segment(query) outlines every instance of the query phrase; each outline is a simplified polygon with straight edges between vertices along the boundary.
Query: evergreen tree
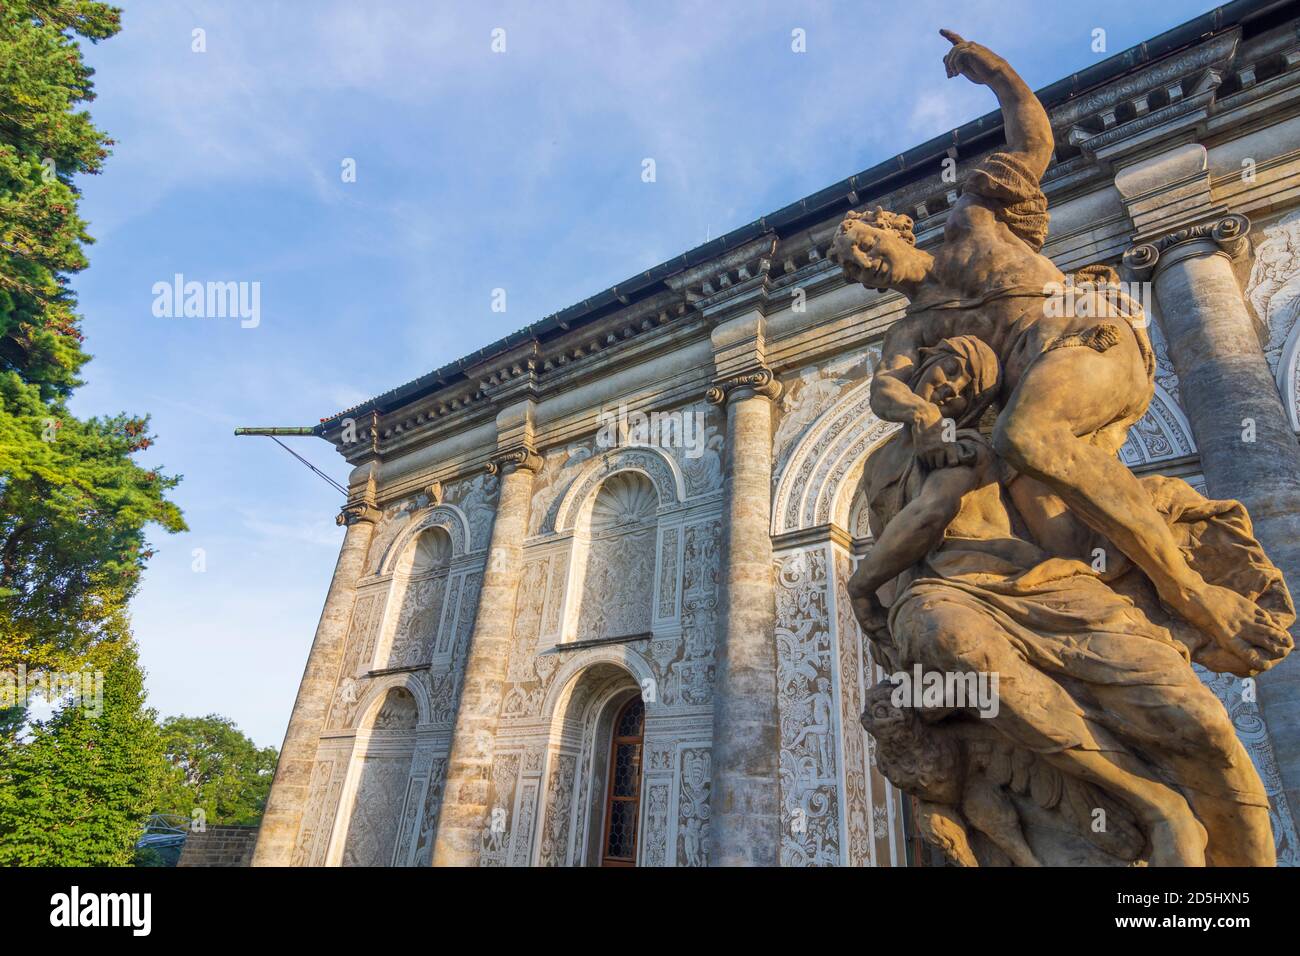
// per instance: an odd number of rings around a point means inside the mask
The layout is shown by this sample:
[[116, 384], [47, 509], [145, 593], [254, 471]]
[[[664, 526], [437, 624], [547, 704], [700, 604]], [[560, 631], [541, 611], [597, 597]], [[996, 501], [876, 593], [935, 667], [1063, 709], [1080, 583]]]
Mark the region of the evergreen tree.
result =
[[131, 456], [152, 444], [147, 418], [125, 415], [79, 421], [68, 412], [67, 401], [87, 360], [69, 277], [86, 266], [83, 246], [91, 241], [77, 212], [76, 175], [97, 173], [112, 143], [78, 106], [93, 99], [92, 72], [82, 60], [78, 37], [94, 42], [113, 36], [120, 29], [119, 10], [94, 0], [6, 0], [0, 7], [0, 672], [25, 665], [73, 671], [97, 642], [113, 640], [113, 623], [134, 592], [150, 551], [143, 530], [152, 521], [171, 532], [185, 529], [179, 510], [165, 496], [179, 479], [136, 463]]
[[0, 741], [0, 865], [87, 866], [128, 866], [167, 769], [155, 713], [145, 706], [143, 679], [134, 645], [123, 641], [103, 674], [102, 712], [95, 700], [66, 703], [48, 720], [34, 723], [27, 741]]

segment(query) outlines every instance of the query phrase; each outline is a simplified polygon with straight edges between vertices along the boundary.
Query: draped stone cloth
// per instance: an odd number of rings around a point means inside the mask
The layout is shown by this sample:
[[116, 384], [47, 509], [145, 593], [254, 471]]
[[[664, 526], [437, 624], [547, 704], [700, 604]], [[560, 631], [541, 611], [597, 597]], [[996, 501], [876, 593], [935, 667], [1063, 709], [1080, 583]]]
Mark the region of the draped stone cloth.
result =
[[[1036, 670], [1054, 679], [1071, 697], [1074, 713], [1064, 715], [1044, 702], [1042, 713], [1002, 711], [992, 723], [1003, 738], [1031, 753], [1045, 754], [1072, 748], [1098, 750], [1131, 749], [1150, 761], [1173, 785], [1244, 805], [1268, 807], [1262, 788], [1234, 787], [1223, 770], [1248, 759], [1228, 727], [1227, 740], [1213, 729], [1228, 719], [1221, 705], [1190, 668], [1193, 660], [1215, 670], [1254, 673], [1194, 628], [1164, 611], [1145, 577], [1122, 556], [1102, 575], [1085, 562], [1049, 555], [1019, 530], [1002, 536], [965, 537], [960, 515], [936, 549], [880, 592], [890, 607], [888, 633], [874, 635], [875, 647], [888, 666], [904, 673], [917, 664], [930, 671], [953, 667], [951, 660], [935, 660], [926, 638], [937, 620], [986, 642], [999, 642]], [[1249, 519], [1239, 502], [1207, 500], [1182, 480], [1155, 476], [1142, 482], [1193, 564], [1210, 583], [1224, 585], [1250, 597], [1284, 629], [1295, 620], [1294, 608], [1279, 573], [1252, 535]], [[903, 429], [872, 457], [863, 479], [876, 533], [918, 493], [925, 475], [911, 454], [911, 435]], [[961, 429], [956, 439], [971, 449], [964, 459], [990, 462], [988, 479], [962, 503], [1006, 508], [1013, 530], [1019, 523], [1001, 484], [1016, 477], [997, 462], [986, 438], [973, 429]], [[1171, 758], [1197, 758], [1205, 769], [1194, 777], [1180, 776]]]
[[999, 217], [1017, 237], [1023, 240], [1037, 253], [1047, 238], [1049, 222], [1048, 204], [1036, 177], [1019, 158], [1008, 152], [995, 152], [981, 161], [963, 186], [964, 190], [994, 201]]

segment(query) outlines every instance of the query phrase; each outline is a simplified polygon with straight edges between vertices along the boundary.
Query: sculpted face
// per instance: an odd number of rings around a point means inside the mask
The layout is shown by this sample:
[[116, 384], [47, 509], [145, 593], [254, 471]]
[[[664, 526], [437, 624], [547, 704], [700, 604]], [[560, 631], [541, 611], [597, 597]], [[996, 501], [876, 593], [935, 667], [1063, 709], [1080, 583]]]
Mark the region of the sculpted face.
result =
[[846, 278], [871, 288], [894, 289], [909, 294], [929, 273], [933, 260], [929, 254], [917, 249], [893, 230], [875, 226], [851, 215], [840, 224], [828, 257], [842, 266]]
[[917, 395], [937, 406], [944, 417], [959, 421], [969, 406], [967, 391], [973, 381], [967, 367], [957, 356], [949, 355], [931, 365], [917, 383], [914, 390]]

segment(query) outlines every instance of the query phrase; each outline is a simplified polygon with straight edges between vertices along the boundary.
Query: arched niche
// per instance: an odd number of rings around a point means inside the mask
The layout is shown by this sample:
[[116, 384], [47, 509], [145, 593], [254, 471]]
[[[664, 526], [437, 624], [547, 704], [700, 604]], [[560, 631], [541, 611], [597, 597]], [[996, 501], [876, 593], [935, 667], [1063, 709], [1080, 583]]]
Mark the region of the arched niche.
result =
[[685, 482], [673, 459], [658, 449], [638, 446], [608, 450], [585, 465], [561, 498], [556, 523], [564, 571], [562, 609], [541, 639], [549, 643], [604, 640], [665, 633], [680, 625], [681, 587]]
[[396, 536], [388, 547], [380, 561], [377, 574], [382, 575], [391, 574], [409, 553], [412, 542], [429, 528], [441, 528], [450, 540], [450, 556], [452, 561], [458, 561], [464, 558], [469, 550], [470, 528], [466, 515], [454, 505], [440, 504], [414, 514], [404, 530]]
[[[1300, 431], [1300, 321], [1291, 320], [1295, 323], [1291, 327], [1283, 346], [1276, 370], [1276, 380], [1279, 391], [1291, 428], [1295, 431]], [[1292, 304], [1292, 312], [1300, 311], [1296, 304]]]
[[1132, 426], [1119, 454], [1123, 463], [1132, 469], [1196, 454], [1196, 449], [1189, 422], [1175, 399], [1161, 385], [1155, 385], [1155, 392], [1148, 410], [1139, 421]]
[[333, 862], [343, 866], [393, 866], [401, 853], [399, 847], [416, 743], [416, 728], [422, 721], [422, 700], [409, 683], [393, 681], [372, 687], [365, 701], [345, 791], [345, 799], [340, 806]]
[[843, 494], [845, 487], [855, 486], [868, 453], [897, 429], [898, 425], [878, 419], [870, 408], [870, 383], [868, 379], [852, 386], [808, 428], [789, 457], [777, 482], [773, 502], [771, 529], [773, 536], [833, 523], [843, 528], [847, 525], [851, 494]]
[[[865, 527], [856, 491], [867, 456], [900, 426], [878, 419], [870, 409], [870, 378], [852, 386], [806, 430], [781, 473], [773, 497], [772, 536], [833, 524], [854, 536], [861, 536]], [[1133, 426], [1120, 455], [1127, 466], [1136, 468], [1194, 454], [1196, 450], [1188, 420], [1174, 398], [1158, 384], [1149, 408], [1141, 420]]]
[[636, 446], [611, 449], [597, 456], [584, 466], [562, 497], [556, 513], [555, 531], [563, 533], [573, 530], [582, 516], [589, 511], [596, 489], [608, 478], [617, 472], [636, 471], [645, 475], [654, 487], [659, 508], [668, 509], [685, 502], [686, 490], [684, 478], [672, 457], [659, 449], [647, 446]]
[[453, 541], [444, 525], [428, 524], [407, 540], [405, 546], [394, 562], [386, 617], [376, 649], [373, 667], [378, 670], [427, 664], [435, 655], [447, 653], [452, 639], [454, 608], [447, 608], [449, 575], [455, 549]]
[[574, 550], [575, 567], [573, 577], [577, 599], [573, 640], [586, 641], [635, 636], [651, 632], [654, 601], [659, 500], [650, 478], [641, 471], [624, 470], [602, 479], [578, 523], [583, 546]]

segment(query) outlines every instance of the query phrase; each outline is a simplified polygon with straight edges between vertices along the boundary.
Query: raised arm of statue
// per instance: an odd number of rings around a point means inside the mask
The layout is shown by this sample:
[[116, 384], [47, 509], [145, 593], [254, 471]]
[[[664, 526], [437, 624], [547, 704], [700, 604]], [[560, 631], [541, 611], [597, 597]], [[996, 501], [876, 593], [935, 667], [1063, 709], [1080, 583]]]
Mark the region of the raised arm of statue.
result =
[[1007, 142], [1006, 150], [1021, 160], [1036, 180], [1041, 178], [1051, 159], [1054, 146], [1053, 136], [1047, 113], [1034, 93], [1005, 60], [982, 45], [965, 40], [953, 31], [941, 30], [941, 34], [954, 45], [943, 58], [948, 77], [961, 75], [978, 84], [988, 86], [996, 95], [1002, 111]]

